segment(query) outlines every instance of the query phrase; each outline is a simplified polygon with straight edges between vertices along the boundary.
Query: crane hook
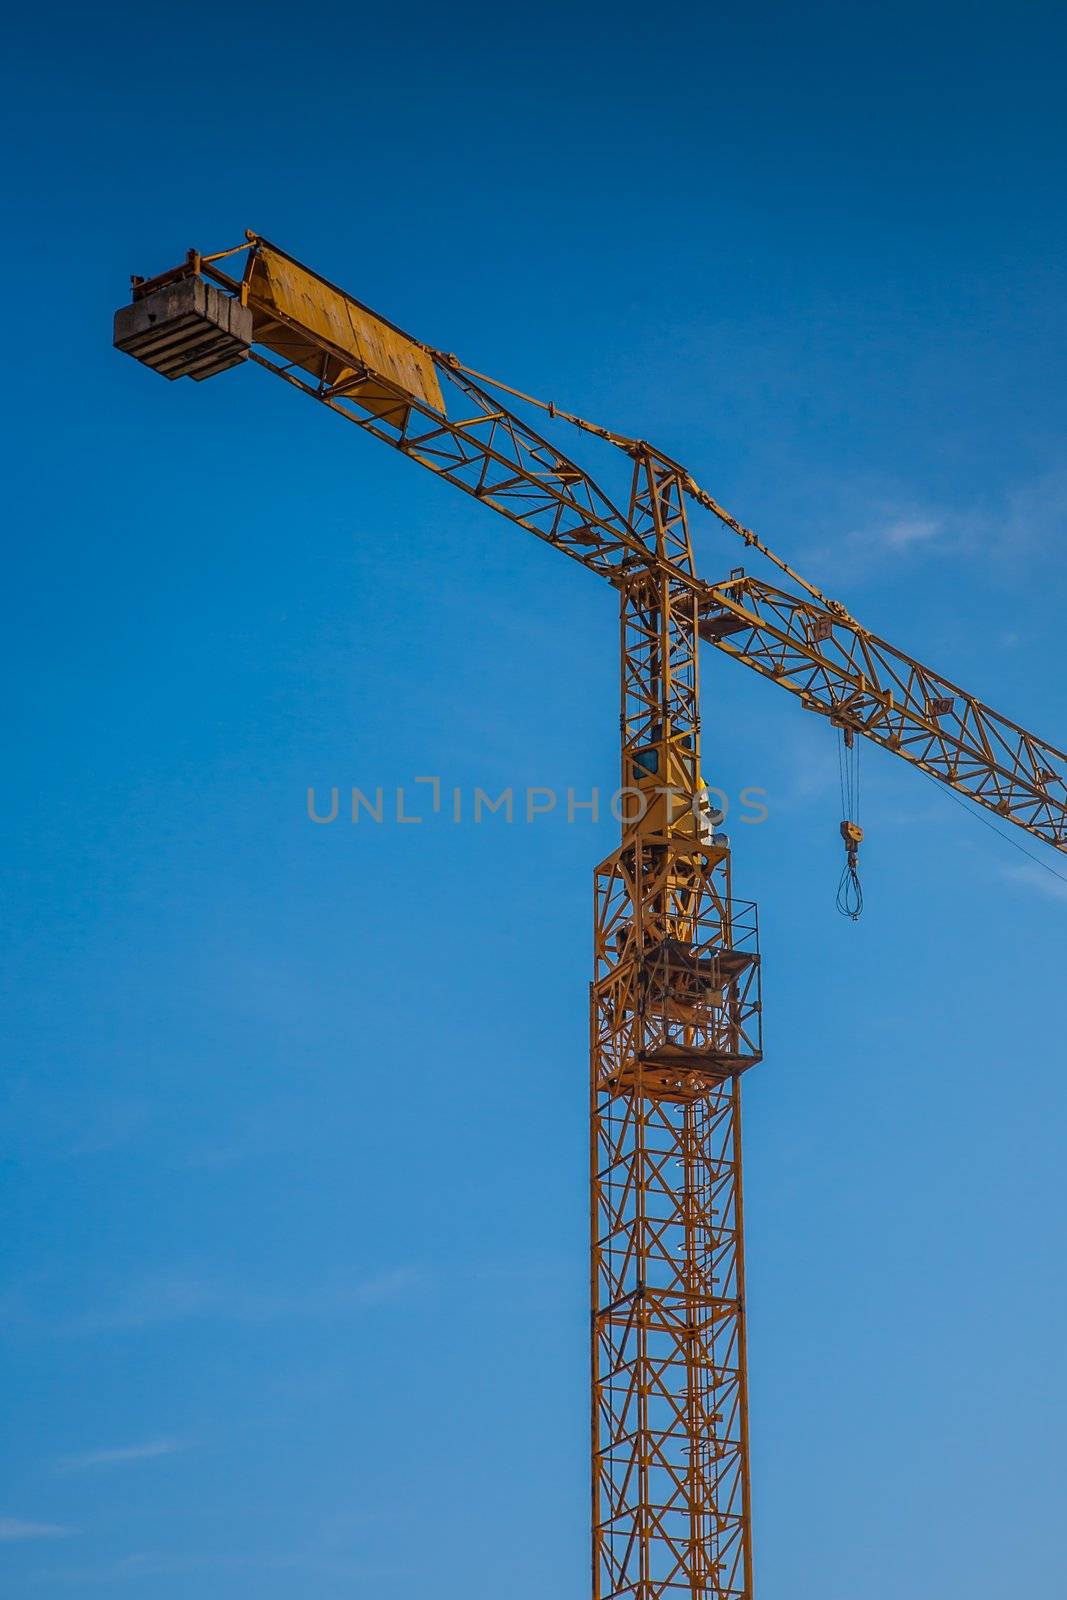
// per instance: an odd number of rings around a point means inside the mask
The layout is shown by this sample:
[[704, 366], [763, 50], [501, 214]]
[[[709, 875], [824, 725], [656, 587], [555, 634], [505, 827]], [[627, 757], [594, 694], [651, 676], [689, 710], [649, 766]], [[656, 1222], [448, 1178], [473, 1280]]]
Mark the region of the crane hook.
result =
[[840, 832], [845, 844], [846, 861], [839, 884], [836, 902], [838, 910], [853, 921], [858, 921], [863, 909], [863, 895], [858, 873], [858, 858], [859, 846], [864, 836], [862, 827], [846, 819], [840, 823]]

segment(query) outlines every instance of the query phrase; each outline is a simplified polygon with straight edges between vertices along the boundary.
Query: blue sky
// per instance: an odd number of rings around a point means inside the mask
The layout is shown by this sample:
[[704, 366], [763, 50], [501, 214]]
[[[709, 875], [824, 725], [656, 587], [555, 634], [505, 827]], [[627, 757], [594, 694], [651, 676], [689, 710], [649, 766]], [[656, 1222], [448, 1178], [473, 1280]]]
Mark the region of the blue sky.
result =
[[[306, 787], [395, 784], [611, 786], [616, 776], [616, 615], [606, 586], [252, 369], [169, 387], [108, 347], [128, 279], [259, 229], [417, 334], [528, 390], [655, 442], [869, 625], [1061, 746], [1067, 735], [1061, 651], [1065, 600], [1063, 11], [1046, 5], [565, 7], [245, 7], [205, 17], [116, 6], [25, 11], [9, 33], [5, 91], [9, 248], [6, 671], [3, 1356], [8, 1395], [0, 1515], [0, 1591], [11, 1600], [93, 1594], [185, 1600], [583, 1595], [586, 1591], [586, 1015], [592, 867], [613, 845], [612, 823], [313, 827]], [[747, 1081], [746, 1140], [757, 1575], [762, 1600], [888, 1600], [1055, 1592], [1064, 1582], [1062, 1419], [1067, 1411], [1062, 964], [1067, 887], [876, 749], [863, 758], [865, 919], [852, 928], [832, 908], [840, 862], [836, 758], [829, 729], [728, 662], [704, 667], [706, 770], [728, 793], [765, 788], [768, 822], [734, 829], [736, 889], [762, 906], [767, 1060]], [[698, 553], [710, 577], [741, 559], [725, 535], [702, 531]]]

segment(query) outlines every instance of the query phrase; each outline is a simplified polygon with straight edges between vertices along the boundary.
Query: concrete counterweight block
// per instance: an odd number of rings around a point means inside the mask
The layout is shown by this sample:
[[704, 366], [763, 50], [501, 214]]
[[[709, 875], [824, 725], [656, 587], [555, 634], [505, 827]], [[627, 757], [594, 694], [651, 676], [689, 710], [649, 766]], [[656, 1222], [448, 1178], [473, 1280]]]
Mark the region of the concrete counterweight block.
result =
[[115, 312], [113, 344], [171, 380], [187, 375], [199, 382], [245, 360], [252, 340], [252, 310], [201, 277], [189, 276], [167, 285]]

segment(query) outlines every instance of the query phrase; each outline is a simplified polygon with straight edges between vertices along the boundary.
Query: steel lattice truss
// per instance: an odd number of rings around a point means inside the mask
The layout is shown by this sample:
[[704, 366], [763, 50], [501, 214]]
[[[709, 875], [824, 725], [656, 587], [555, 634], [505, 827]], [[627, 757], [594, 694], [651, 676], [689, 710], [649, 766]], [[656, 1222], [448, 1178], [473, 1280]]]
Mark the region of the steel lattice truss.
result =
[[[808, 708], [840, 721], [1061, 850], [1067, 850], [1067, 753], [1037, 738], [953, 683], [877, 637], [769, 553], [760, 541], [703, 492], [684, 469], [647, 445], [545, 408], [636, 460], [654, 461], [682, 494], [776, 563], [797, 585], [792, 593], [748, 575], [716, 585], [696, 576], [688, 537], [656, 540], [656, 530], [635, 499], [635, 514], [625, 515], [592, 474], [516, 413], [523, 396], [504, 404], [505, 386], [477, 380], [455, 358], [429, 349], [446, 396], [455, 395], [459, 409], [445, 414], [408, 398], [401, 404], [354, 393], [350, 357], [282, 316], [275, 305], [257, 305], [254, 292], [250, 299], [262, 345], [251, 352], [254, 360], [562, 552], [618, 585], [637, 571], [654, 568], [694, 594], [703, 639], [797, 694]], [[209, 264], [203, 269], [236, 291], [238, 283]]]
[[680, 1595], [739, 1600], [752, 1594], [741, 1205], [740, 1073], [762, 1056], [756, 908], [731, 902], [729, 850], [679, 831], [673, 837], [635, 832], [597, 871], [595, 890], [596, 965], [591, 1004], [594, 1596], [658, 1600]]
[[809, 709], [819, 711], [916, 765], [953, 788], [1061, 850], [1067, 848], [1067, 755], [989, 708], [955, 684], [886, 643], [831, 607], [747, 577], [717, 588], [721, 603], [701, 611], [700, 632], [720, 649], [798, 695]]
[[749, 1594], [747, 1478], [743, 1423], [745, 1391], [738, 1234], [739, 1128], [737, 1079], [683, 1103], [640, 1092], [608, 1097], [597, 1113], [598, 1236], [595, 1242], [596, 1288], [602, 1308], [596, 1319], [594, 1399], [597, 1439], [593, 1457], [597, 1518], [593, 1529], [599, 1594], [620, 1596], [720, 1595], [738, 1599]]
[[[805, 707], [889, 750], [1033, 835], [1067, 851], [1067, 756], [877, 637], [780, 560], [698, 486], [686, 469], [646, 444], [599, 428], [474, 373], [455, 359], [406, 335], [256, 235], [246, 244], [135, 285], [135, 301], [201, 276], [241, 305], [225, 316], [186, 294], [172, 333], [146, 310], [122, 346], [162, 371], [201, 376], [245, 357], [238, 323], [248, 321], [252, 360], [609, 581], [619, 593], [622, 785], [629, 802], [617, 851], [597, 869], [591, 1023], [593, 1600], [752, 1600], [739, 1078], [762, 1055], [760, 973], [755, 908], [732, 898], [730, 853], [702, 798], [698, 655], [700, 638], [795, 694]], [[687, 515], [692, 506], [709, 515], [786, 575], [786, 590], [737, 570], [723, 583], [697, 577]], [[618, 481], [611, 492], [531, 422], [534, 410], [599, 444]], [[232, 278], [218, 262], [246, 250], [244, 277]]]
[[752, 1593], [744, 1321], [739, 1074], [759, 1059], [761, 1011], [754, 908], [731, 905], [729, 848], [689, 802], [700, 791], [698, 641], [694, 592], [678, 577], [691, 563], [684, 491], [678, 471], [648, 451], [635, 450], [628, 521], [668, 570], [643, 571], [621, 583], [622, 779], [636, 806], [624, 825], [623, 846], [598, 869], [595, 888], [595, 969], [591, 1016], [593, 1392], [593, 1591], [598, 1600], [669, 1600], [675, 1596], [744, 1600]]

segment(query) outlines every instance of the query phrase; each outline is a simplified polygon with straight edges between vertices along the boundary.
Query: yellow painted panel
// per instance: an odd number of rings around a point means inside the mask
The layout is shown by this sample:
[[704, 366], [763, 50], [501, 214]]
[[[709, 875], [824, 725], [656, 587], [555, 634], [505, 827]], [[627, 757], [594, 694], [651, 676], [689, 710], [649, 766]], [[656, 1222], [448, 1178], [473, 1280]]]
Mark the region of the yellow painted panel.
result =
[[[321, 341], [394, 389], [444, 414], [445, 407], [433, 361], [424, 349], [337, 289], [269, 246], [263, 245], [253, 260], [250, 289], [253, 298], [267, 303], [309, 335], [311, 341]], [[293, 352], [300, 365], [311, 367], [311, 362], [302, 360]], [[285, 343], [283, 334], [276, 344]]]

